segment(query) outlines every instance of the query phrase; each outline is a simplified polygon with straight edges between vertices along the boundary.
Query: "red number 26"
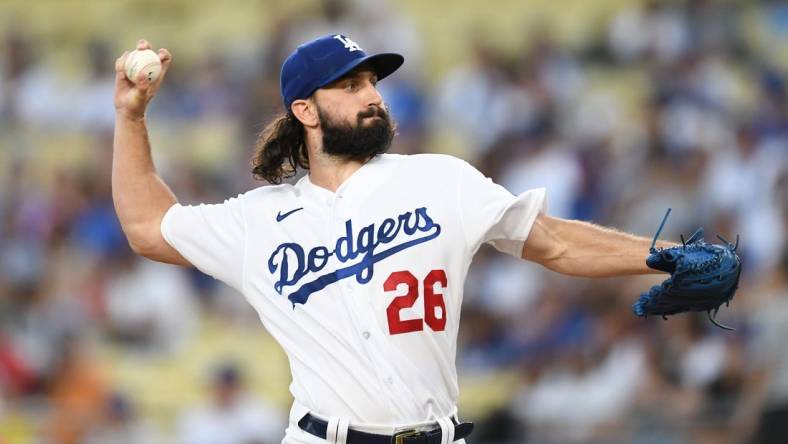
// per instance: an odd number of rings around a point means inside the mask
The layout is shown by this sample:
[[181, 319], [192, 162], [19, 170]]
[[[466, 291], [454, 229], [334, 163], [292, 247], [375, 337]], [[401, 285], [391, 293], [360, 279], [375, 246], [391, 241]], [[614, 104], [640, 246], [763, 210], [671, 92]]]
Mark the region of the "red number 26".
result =
[[387, 316], [389, 327], [389, 331], [391, 335], [424, 330], [423, 323], [427, 324], [433, 331], [444, 331], [446, 322], [446, 309], [443, 295], [435, 292], [434, 287], [437, 282], [444, 290], [447, 286], [447, 278], [444, 270], [431, 270], [423, 281], [424, 319], [401, 319], [400, 310], [412, 307], [417, 301], [419, 294], [419, 281], [410, 271], [401, 271], [393, 272], [384, 283], [384, 291], [388, 292], [395, 291], [399, 285], [403, 284], [407, 286], [407, 292], [394, 298], [387, 308]]

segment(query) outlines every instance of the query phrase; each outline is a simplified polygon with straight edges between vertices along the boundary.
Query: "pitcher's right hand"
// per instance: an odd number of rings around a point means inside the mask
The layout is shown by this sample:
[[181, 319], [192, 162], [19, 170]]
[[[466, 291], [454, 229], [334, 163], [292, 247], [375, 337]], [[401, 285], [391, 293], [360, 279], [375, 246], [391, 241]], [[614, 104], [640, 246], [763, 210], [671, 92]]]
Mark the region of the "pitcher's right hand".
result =
[[[170, 65], [172, 57], [167, 49], [162, 48], [157, 51], [162, 64], [162, 70], [157, 80], [152, 83], [148, 81], [144, 72], [139, 73], [136, 83], [127, 78], [125, 71], [125, 63], [130, 51], [125, 51], [115, 62], [116, 77], [114, 99], [116, 113], [130, 119], [138, 120], [143, 118], [148, 104], [158, 90]], [[140, 39], [135, 49], [139, 50], [150, 49], [150, 45], [146, 40]]]

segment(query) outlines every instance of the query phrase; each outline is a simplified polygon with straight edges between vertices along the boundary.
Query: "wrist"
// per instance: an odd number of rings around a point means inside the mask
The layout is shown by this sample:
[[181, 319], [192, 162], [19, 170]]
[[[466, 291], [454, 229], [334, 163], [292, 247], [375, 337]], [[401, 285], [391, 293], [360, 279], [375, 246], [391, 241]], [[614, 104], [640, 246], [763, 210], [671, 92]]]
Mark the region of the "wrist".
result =
[[136, 112], [131, 112], [126, 110], [120, 109], [116, 109], [116, 122], [120, 120], [132, 123], [140, 123], [145, 121], [145, 112], [143, 111], [138, 113]]

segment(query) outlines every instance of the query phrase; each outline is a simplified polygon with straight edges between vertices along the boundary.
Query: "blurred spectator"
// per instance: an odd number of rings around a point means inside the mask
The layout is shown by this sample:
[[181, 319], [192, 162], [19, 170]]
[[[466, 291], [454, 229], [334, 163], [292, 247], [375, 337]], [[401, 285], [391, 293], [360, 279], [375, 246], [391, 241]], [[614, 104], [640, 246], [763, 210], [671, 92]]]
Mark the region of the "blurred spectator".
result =
[[[482, 151], [500, 134], [496, 125], [501, 125], [501, 121], [494, 118], [489, 114], [497, 112], [491, 107], [504, 86], [505, 79], [500, 55], [488, 44], [479, 39], [470, 42], [469, 48], [471, 52], [467, 63], [452, 68], [440, 83], [436, 96], [432, 123], [435, 131], [453, 135], [465, 144], [469, 157], [475, 159], [481, 157]], [[520, 94], [510, 99], [518, 102], [520, 116], [529, 116], [530, 106], [529, 99], [526, 95]]]
[[[465, 284], [464, 299], [467, 306], [478, 308], [493, 315], [500, 315], [505, 319], [522, 310], [527, 310], [542, 297], [541, 293], [545, 284], [545, 270], [540, 269], [509, 256], [500, 254], [493, 247], [484, 245], [480, 248], [475, 257]], [[499, 322], [498, 327], [504, 327]]]
[[37, 389], [48, 388], [51, 383], [62, 376], [62, 370], [71, 368], [67, 366], [81, 356], [78, 347], [70, 338], [78, 334], [88, 334], [90, 319], [80, 286], [83, 282], [85, 267], [84, 261], [65, 248], [52, 248], [50, 254], [46, 280], [39, 281], [35, 286], [6, 295], [19, 305], [14, 316], [4, 320], [9, 339], [25, 366], [35, 374]]
[[[4, 332], [0, 331], [0, 391], [3, 395], [3, 399], [11, 399], [12, 397], [22, 395], [32, 390], [37, 381], [34, 371], [30, 368], [13, 343]], [[0, 413], [2, 410], [2, 405], [0, 405]]]
[[127, 242], [119, 224], [112, 200], [110, 175], [111, 167], [107, 156], [101, 156], [105, 162], [95, 167], [101, 168], [99, 171], [85, 175], [81, 184], [83, 192], [87, 199], [87, 203], [76, 216], [71, 227], [71, 240], [74, 246], [82, 250], [87, 254], [103, 259], [111, 256], [116, 252], [126, 248]]
[[711, 335], [705, 334], [706, 325], [704, 318], [697, 316], [690, 316], [688, 328], [675, 335], [678, 356], [673, 356], [672, 359], [675, 363], [679, 381], [682, 386], [692, 389], [703, 389], [711, 385], [720, 378], [724, 371], [729, 352], [723, 338], [718, 335]]
[[545, 134], [521, 145], [519, 150], [511, 155], [508, 163], [499, 174], [499, 183], [509, 190], [512, 194], [519, 194], [531, 188], [545, 187], [549, 192], [549, 213], [554, 216], [564, 218], [574, 218], [574, 211], [579, 197], [582, 174], [577, 156], [566, 146]]
[[782, 245], [786, 242], [785, 231], [780, 229], [781, 220], [780, 203], [774, 199], [780, 193], [774, 193], [781, 173], [788, 170], [788, 156], [784, 153], [785, 145], [779, 149], [760, 143], [756, 133], [752, 127], [744, 125], [738, 129], [735, 145], [726, 144], [718, 147], [715, 153], [709, 156], [710, 163], [706, 169], [703, 186], [704, 195], [710, 196], [711, 210], [733, 215], [738, 232], [747, 242], [742, 246], [755, 270], [769, 271], [778, 263]]
[[86, 444], [159, 444], [163, 442], [162, 438], [153, 426], [139, 417], [135, 407], [127, 395], [119, 393], [111, 393], [104, 402], [104, 407], [97, 425], [91, 431], [85, 441]]
[[88, 350], [85, 343], [78, 337], [71, 336], [63, 338], [60, 359], [54, 379], [51, 394], [52, 413], [46, 429], [45, 442], [53, 444], [77, 444], [83, 442], [88, 432], [98, 423], [108, 390], [106, 377]]
[[643, 0], [640, 5], [623, 9], [617, 14], [610, 27], [609, 42], [613, 52], [619, 60], [626, 62], [648, 59], [664, 62], [669, 62], [680, 56], [687, 47], [689, 38], [686, 20], [673, 4], [656, 0]]
[[113, 273], [109, 276], [105, 291], [107, 320], [107, 329], [110, 336], [129, 349], [144, 353], [161, 354], [173, 353], [183, 348], [193, 336], [198, 323], [197, 298], [189, 284], [187, 276], [174, 266], [157, 263], [140, 258], [128, 249], [113, 259]]
[[751, 377], [751, 400], [744, 406], [752, 410], [743, 412], [744, 416], [757, 417], [757, 430], [753, 442], [760, 444], [782, 443], [788, 435], [788, 356], [785, 352], [784, 342], [788, 335], [788, 249], [786, 249], [774, 278], [760, 291], [757, 307], [752, 314], [752, 323], [755, 329], [755, 335], [752, 340], [752, 359], [755, 368]]
[[23, 33], [20, 26], [12, 26], [7, 28], [3, 36], [2, 53], [0, 60], [0, 68], [2, 68], [2, 75], [0, 85], [0, 125], [17, 123], [18, 116], [18, 105], [15, 91], [32, 62], [32, 45]]
[[467, 372], [480, 373], [488, 372], [511, 361], [515, 344], [511, 340], [505, 330], [502, 316], [497, 316], [484, 310], [471, 307], [466, 307], [463, 312], [464, 332], [460, 335], [459, 342], [464, 352], [461, 358], [460, 366]]
[[528, 425], [529, 434], [547, 442], [591, 442], [606, 435], [607, 429], [620, 427], [642, 384], [646, 361], [641, 339], [631, 333], [633, 321], [630, 316], [622, 316], [622, 311], [603, 312], [595, 327], [595, 334], [590, 342], [572, 353], [563, 355], [547, 366], [532, 383], [526, 384], [518, 394], [512, 407], [517, 415]]
[[178, 420], [178, 444], [260, 444], [279, 443], [283, 437], [287, 422], [279, 410], [275, 409], [266, 402], [251, 395], [244, 386], [243, 376], [238, 366], [231, 362], [223, 362], [216, 367], [212, 377], [210, 399], [206, 405], [190, 409]]
[[196, 100], [197, 115], [207, 121], [220, 120], [232, 116], [239, 111], [239, 103], [238, 88], [232, 83], [225, 60], [222, 54], [216, 52], [212, 52], [201, 60], [196, 72], [197, 74], [193, 80], [193, 94]]
[[[585, 86], [585, 74], [574, 57], [564, 48], [558, 45], [548, 29], [540, 29], [530, 36], [530, 43], [523, 61], [524, 65], [519, 67], [527, 86], [529, 75], [534, 75], [533, 81], [538, 82], [539, 88], [543, 88], [550, 101], [555, 102], [558, 107], [569, 107], [574, 104]], [[543, 102], [542, 107], [547, 108], [552, 105]]]
[[76, 95], [78, 99], [74, 105], [74, 118], [82, 128], [88, 128], [92, 131], [107, 131], [112, 129], [114, 124], [114, 112], [113, 99], [115, 77], [114, 73], [106, 68], [114, 64], [114, 59], [107, 41], [95, 39], [86, 46], [85, 56], [88, 68], [83, 85], [78, 85]]

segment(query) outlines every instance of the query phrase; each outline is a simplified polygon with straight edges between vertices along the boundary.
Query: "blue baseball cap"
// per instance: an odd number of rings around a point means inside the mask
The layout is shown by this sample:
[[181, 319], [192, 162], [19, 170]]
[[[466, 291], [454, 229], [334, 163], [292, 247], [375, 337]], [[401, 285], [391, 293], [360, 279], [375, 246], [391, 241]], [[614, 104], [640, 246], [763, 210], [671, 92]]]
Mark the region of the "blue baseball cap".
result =
[[357, 43], [343, 35], [333, 34], [324, 36], [300, 45], [283, 63], [280, 75], [280, 86], [285, 108], [288, 112], [293, 101], [310, 97], [317, 89], [325, 86], [346, 74], [361, 64], [366, 62], [374, 69], [379, 80], [384, 78], [398, 69], [404, 63], [404, 56], [394, 53], [382, 53], [368, 56]]

